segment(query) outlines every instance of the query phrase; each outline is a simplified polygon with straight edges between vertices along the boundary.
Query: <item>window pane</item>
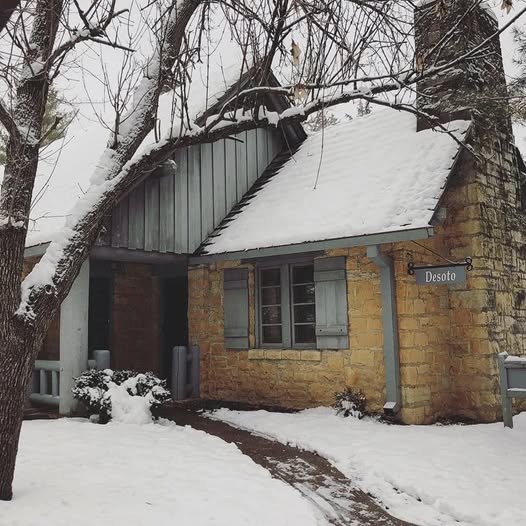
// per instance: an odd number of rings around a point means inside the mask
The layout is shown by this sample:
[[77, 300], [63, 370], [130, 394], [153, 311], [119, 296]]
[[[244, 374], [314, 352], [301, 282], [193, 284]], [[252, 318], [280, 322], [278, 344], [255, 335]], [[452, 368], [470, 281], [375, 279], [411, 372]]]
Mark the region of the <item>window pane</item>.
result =
[[276, 325], [274, 326], [263, 326], [262, 331], [263, 343], [276, 343], [278, 344], [282, 342], [281, 331], [281, 325]]
[[294, 329], [295, 331], [295, 342], [303, 344], [310, 343], [314, 343], [316, 342], [314, 325], [296, 325]]
[[311, 305], [304, 305], [294, 306], [294, 323], [315, 323], [315, 305], [313, 304]]
[[262, 322], [265, 326], [265, 324], [281, 324], [281, 306], [274, 306], [272, 307], [262, 307]]
[[280, 287], [270, 287], [261, 289], [261, 296], [262, 302], [261, 300], [262, 305], [277, 305], [281, 304], [281, 291]]
[[315, 299], [315, 291], [314, 284], [310, 284], [306, 285], [297, 285], [293, 286], [293, 303], [314, 303]]
[[274, 269], [267, 269], [261, 270], [261, 286], [265, 287], [268, 286], [280, 286], [280, 271], [279, 267]]
[[294, 266], [292, 272], [292, 280], [293, 284], [296, 283], [310, 283], [314, 282], [314, 265], [305, 265], [303, 266]]

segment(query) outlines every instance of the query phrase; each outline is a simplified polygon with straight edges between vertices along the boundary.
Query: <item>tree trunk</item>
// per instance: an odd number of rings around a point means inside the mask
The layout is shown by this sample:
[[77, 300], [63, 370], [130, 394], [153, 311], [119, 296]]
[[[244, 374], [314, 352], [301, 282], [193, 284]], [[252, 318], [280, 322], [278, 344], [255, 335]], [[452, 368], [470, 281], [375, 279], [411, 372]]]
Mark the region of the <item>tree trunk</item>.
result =
[[[25, 79], [17, 89], [16, 104], [13, 113], [17, 129], [24, 131], [23, 136], [10, 136], [7, 151], [7, 162], [0, 195], [0, 288], [2, 299], [0, 303], [0, 500], [10, 500], [26, 390], [32, 374], [33, 364], [50, 323], [70, 289], [99, 232], [104, 217], [121, 194], [114, 190], [105, 192], [97, 203], [73, 227], [74, 234], [64, 246], [61, 257], [47, 251], [41, 261], [43, 265], [53, 265], [54, 272], [51, 278], [42, 283], [41, 276], [26, 290], [27, 296], [21, 306], [21, 281], [24, 247], [33, 190], [37, 167], [42, 124], [49, 84], [49, 71], [45, 70]], [[108, 169], [108, 179], [117, 177], [153, 127], [161, 88], [180, 54], [186, 27], [202, 0], [183, 0], [169, 17], [169, 24], [138, 89], [142, 100], [133, 113], [133, 124], [113, 150], [112, 165]], [[63, 0], [37, 0], [32, 35], [25, 57], [26, 66], [30, 66], [34, 61], [45, 62], [52, 51], [63, 5]], [[122, 193], [133, 179], [124, 177], [119, 189]]]
[[[28, 386], [32, 373], [34, 357], [43, 340], [43, 336], [34, 337], [32, 330], [31, 335], [23, 336], [24, 327], [19, 324], [16, 328], [16, 332], [5, 326], [5, 320], [0, 320], [0, 379], [0, 406], [2, 410], [0, 414], [0, 500], [12, 500], [12, 484], [14, 476], [15, 464], [23, 415], [24, 403]], [[7, 321], [13, 326], [13, 319]]]

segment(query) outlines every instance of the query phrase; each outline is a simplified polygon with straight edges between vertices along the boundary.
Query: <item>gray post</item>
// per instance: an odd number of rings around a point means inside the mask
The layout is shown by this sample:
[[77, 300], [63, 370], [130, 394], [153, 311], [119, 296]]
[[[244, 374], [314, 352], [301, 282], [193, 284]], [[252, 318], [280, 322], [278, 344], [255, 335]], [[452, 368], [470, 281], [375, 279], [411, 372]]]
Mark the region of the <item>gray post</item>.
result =
[[35, 393], [39, 393], [40, 391], [39, 384], [40, 386], [40, 373], [35, 370], [33, 370], [31, 386], [30, 387], [30, 394]]
[[59, 414], [69, 416], [74, 411], [76, 404], [71, 391], [73, 387], [73, 378], [79, 376], [88, 366], [88, 319], [89, 297], [89, 260], [85, 260], [79, 273], [68, 295], [63, 302], [60, 309], [60, 397]]
[[96, 370], [101, 370], [110, 369], [111, 355], [109, 350], [94, 350], [93, 354], [96, 365], [95, 366]]
[[172, 400], [182, 400], [186, 398], [187, 370], [187, 348], [184, 346], [175, 346], [172, 351]]
[[200, 398], [200, 351], [199, 346], [195, 345], [190, 346], [191, 360], [191, 374], [192, 398]]
[[47, 370], [40, 370], [40, 385], [39, 392], [42, 396], [48, 394], [48, 383]]
[[384, 347], [384, 358], [386, 385], [386, 402], [384, 406], [384, 411], [388, 414], [396, 414], [399, 410], [401, 406], [399, 349], [397, 317], [394, 271], [392, 260], [385, 254], [381, 252], [378, 246], [374, 245], [367, 247], [367, 257], [373, 261], [380, 269], [382, 302], [382, 312]]
[[513, 428], [513, 424], [512, 405], [511, 400], [508, 396], [508, 377], [506, 368], [505, 361], [508, 355], [506, 352], [503, 352], [498, 355], [499, 365], [500, 382], [501, 394], [501, 401], [503, 418], [504, 426], [506, 427]]

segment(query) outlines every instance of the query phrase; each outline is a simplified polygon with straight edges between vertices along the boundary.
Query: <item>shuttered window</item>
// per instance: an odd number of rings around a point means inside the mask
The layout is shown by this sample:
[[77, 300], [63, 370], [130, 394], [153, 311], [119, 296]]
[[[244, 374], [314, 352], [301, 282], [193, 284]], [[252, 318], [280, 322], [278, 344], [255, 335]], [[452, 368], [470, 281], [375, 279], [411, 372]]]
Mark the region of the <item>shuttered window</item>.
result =
[[248, 269], [226, 269], [224, 273], [224, 341], [226, 349], [248, 349], [249, 343], [249, 320]]
[[320, 260], [301, 261], [291, 263], [261, 264], [257, 269], [257, 311], [256, 316], [258, 323], [257, 345], [266, 348], [335, 349], [348, 348], [347, 319], [347, 301], [345, 271], [345, 258], [324, 258]]
[[283, 340], [282, 307], [282, 302], [281, 269], [279, 267], [260, 270], [260, 291], [261, 305], [260, 309], [261, 323], [261, 340], [263, 344], [281, 344]]
[[295, 265], [291, 266], [291, 295], [292, 335], [294, 344], [316, 344], [315, 327], [315, 295], [314, 272], [314, 264], [308, 265]]
[[316, 337], [318, 349], [349, 349], [347, 295], [346, 276], [345, 257], [317, 258], [314, 263], [314, 274], [316, 301]]

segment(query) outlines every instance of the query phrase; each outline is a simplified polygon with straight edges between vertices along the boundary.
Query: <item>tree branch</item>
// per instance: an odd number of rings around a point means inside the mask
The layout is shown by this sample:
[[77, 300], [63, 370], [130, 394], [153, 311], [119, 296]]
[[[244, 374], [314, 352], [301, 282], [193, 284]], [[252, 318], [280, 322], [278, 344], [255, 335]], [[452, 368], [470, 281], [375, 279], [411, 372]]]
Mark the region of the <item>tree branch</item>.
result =
[[2, 100], [0, 103], [0, 121], [7, 131], [9, 135], [12, 140], [19, 141], [22, 139], [22, 135], [13, 117], [6, 107]]

